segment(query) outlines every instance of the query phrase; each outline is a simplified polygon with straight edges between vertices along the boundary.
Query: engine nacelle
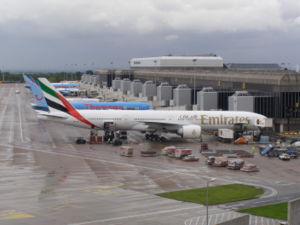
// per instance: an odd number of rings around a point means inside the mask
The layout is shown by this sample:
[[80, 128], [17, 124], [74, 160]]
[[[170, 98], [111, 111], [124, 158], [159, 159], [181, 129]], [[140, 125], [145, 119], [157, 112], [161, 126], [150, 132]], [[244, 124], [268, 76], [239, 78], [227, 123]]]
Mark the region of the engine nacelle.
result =
[[200, 138], [201, 134], [201, 126], [197, 125], [185, 125], [183, 126], [181, 127], [183, 128], [178, 129], [178, 134], [180, 134], [183, 138], [190, 139], [196, 139]]

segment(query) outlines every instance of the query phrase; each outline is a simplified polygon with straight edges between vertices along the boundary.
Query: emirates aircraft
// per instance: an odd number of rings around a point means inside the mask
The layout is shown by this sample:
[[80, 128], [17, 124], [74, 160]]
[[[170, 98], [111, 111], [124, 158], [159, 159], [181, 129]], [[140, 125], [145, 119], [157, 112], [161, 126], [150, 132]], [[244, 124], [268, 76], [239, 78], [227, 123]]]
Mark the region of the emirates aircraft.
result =
[[78, 127], [89, 128], [97, 128], [101, 130], [105, 130], [109, 127], [110, 129], [127, 131], [132, 130], [144, 132], [152, 139], [159, 140], [162, 133], [175, 133], [186, 139], [198, 139], [201, 135], [201, 131], [205, 130], [210, 131], [216, 131], [220, 128], [233, 128], [235, 124], [247, 124], [248, 128], [254, 130], [265, 126], [267, 118], [264, 116], [253, 112], [235, 111], [170, 111], [148, 110], [78, 110], [73, 107], [63, 95], [56, 90], [46, 78], [39, 78], [39, 83], [45, 97], [50, 110], [49, 112], [39, 112], [38, 117], [44, 119]]

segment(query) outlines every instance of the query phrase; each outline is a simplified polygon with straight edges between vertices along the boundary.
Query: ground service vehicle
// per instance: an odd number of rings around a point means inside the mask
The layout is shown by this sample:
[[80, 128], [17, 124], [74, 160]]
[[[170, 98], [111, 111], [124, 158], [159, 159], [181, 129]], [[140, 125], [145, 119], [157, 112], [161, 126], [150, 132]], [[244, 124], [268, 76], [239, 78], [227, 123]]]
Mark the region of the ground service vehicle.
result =
[[86, 140], [82, 137], [78, 137], [76, 141], [76, 144], [86, 144]]
[[187, 148], [179, 148], [177, 147], [175, 151], [175, 158], [181, 159], [187, 156], [192, 154], [192, 150]]
[[240, 159], [230, 159], [229, 161], [228, 159], [228, 163], [227, 167], [228, 169], [239, 170], [243, 167], [244, 163], [245, 163], [244, 160]]
[[207, 160], [207, 164], [212, 166], [219, 167], [226, 167], [228, 163], [228, 159], [225, 157], [219, 157], [209, 156]]
[[286, 153], [283, 153], [279, 155], [279, 159], [284, 160], [290, 160], [291, 157], [289, 157], [291, 156]]
[[243, 164], [245, 165], [239, 170], [246, 172], [255, 172], [259, 171], [258, 167], [254, 164], [249, 164], [251, 163], [247, 164]]
[[199, 161], [199, 157], [197, 157], [193, 155], [188, 155], [182, 158], [183, 161], [191, 162], [195, 161]]
[[295, 151], [291, 149], [288, 149], [287, 152], [288, 155], [289, 153], [290, 158], [294, 158], [292, 159], [298, 158], [298, 153]]
[[126, 140], [127, 138], [127, 131], [116, 131], [116, 137], [120, 139]]
[[129, 146], [121, 146], [119, 149], [120, 154], [121, 156], [132, 157], [133, 155], [133, 148]]
[[232, 129], [228, 129], [224, 128], [222, 129], [218, 129], [218, 140], [220, 141], [229, 143], [230, 142], [234, 139], [234, 131]]

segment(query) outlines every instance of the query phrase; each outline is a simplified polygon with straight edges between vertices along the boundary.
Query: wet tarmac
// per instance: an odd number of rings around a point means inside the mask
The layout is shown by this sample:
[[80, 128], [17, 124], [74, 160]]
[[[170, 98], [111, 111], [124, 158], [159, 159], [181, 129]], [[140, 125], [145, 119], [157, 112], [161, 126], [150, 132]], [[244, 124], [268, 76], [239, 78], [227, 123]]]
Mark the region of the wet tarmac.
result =
[[[204, 224], [206, 212], [205, 206], [162, 198], [154, 195], [161, 192], [203, 187], [207, 185], [202, 176], [208, 176], [217, 178], [213, 185], [226, 184], [237, 182], [260, 186], [266, 189], [265, 195], [258, 199], [217, 206], [209, 207], [211, 225], [227, 218], [238, 216], [232, 209], [258, 205], [266, 203], [292, 199], [299, 196], [300, 180], [300, 165], [298, 159], [287, 162], [274, 158], [270, 159], [262, 157], [256, 153], [255, 158], [245, 160], [249, 162], [253, 162], [260, 167], [260, 172], [254, 173], [247, 173], [240, 171], [233, 171], [222, 168], [211, 168], [206, 166], [204, 157], [199, 154], [200, 143], [196, 141], [184, 141], [178, 138], [166, 143], [157, 143], [145, 141], [142, 134], [134, 132], [129, 132], [129, 143], [134, 149], [134, 156], [130, 158], [120, 156], [117, 147], [108, 144], [92, 145], [77, 145], [73, 142], [78, 136], [88, 137], [89, 130], [70, 127], [55, 123], [39, 121], [30, 105], [31, 94], [22, 85], [10, 84], [0, 84], [0, 183], [0, 224], [58, 224], [81, 225], [88, 224], [126, 224], [130, 225], [141, 224]], [[162, 148], [169, 145], [183, 146], [191, 148], [195, 154], [200, 156], [200, 162], [185, 162], [160, 155], [156, 157], [141, 157], [140, 151], [148, 150], [160, 152]], [[220, 149], [250, 149], [252, 146], [238, 146], [217, 143], [210, 137], [204, 137], [209, 143], [209, 148]], [[278, 221], [252, 217], [252, 224], [276, 224]], [[15, 93], [16, 89], [22, 90], [20, 94]]]

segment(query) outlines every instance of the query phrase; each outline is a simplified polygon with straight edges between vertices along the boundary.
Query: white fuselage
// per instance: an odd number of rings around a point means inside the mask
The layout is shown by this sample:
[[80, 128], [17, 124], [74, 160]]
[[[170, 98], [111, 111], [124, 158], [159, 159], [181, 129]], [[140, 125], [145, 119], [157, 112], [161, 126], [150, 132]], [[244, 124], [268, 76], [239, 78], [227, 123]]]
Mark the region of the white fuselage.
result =
[[[162, 128], [167, 131], [176, 131], [180, 127], [187, 125], [200, 125], [202, 130], [217, 130], [220, 128], [233, 128], [234, 124], [240, 123], [247, 124], [249, 129], [254, 129], [258, 127], [263, 126], [267, 118], [264, 116], [256, 113], [240, 111], [176, 111], [132, 110], [79, 110], [78, 112], [86, 119], [100, 129], [103, 129], [104, 122], [112, 122], [116, 130], [133, 130], [144, 131], [155, 130], [156, 126], [158, 130]], [[43, 116], [43, 114], [38, 115], [40, 118], [67, 124], [70, 125], [79, 127], [90, 128], [91, 126], [84, 123], [69, 114], [61, 113], [65, 118]]]

